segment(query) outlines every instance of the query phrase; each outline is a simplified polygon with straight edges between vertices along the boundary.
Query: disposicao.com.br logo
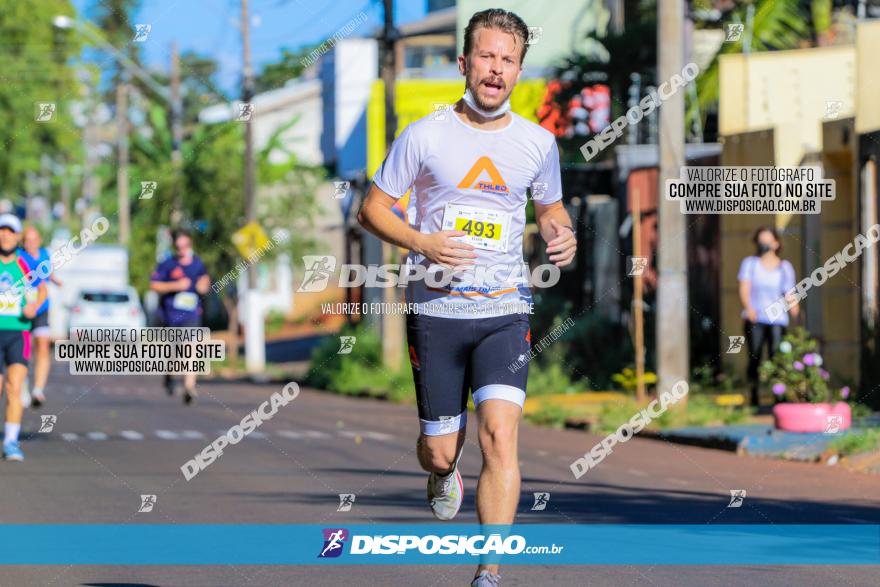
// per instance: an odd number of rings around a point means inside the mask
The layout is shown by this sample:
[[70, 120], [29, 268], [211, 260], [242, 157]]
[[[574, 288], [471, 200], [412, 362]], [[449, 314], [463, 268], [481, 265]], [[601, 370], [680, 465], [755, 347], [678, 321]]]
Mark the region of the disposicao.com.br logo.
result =
[[452, 535], [427, 535], [423, 536], [402, 534], [378, 535], [349, 535], [349, 531], [344, 528], [323, 529], [323, 545], [318, 557], [323, 558], [338, 557], [343, 552], [346, 541], [350, 538], [349, 555], [405, 555], [409, 553], [428, 555], [473, 555], [560, 554], [565, 546], [528, 546], [525, 537], [514, 533], [503, 538], [500, 534]]

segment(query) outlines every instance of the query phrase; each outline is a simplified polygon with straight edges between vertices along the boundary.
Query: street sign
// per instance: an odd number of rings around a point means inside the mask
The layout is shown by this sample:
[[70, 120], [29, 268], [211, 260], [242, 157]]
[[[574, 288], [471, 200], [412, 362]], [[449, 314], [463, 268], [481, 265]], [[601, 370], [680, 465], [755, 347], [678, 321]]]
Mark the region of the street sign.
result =
[[251, 222], [235, 232], [232, 236], [232, 241], [243, 258], [248, 259], [266, 247], [270, 242], [268, 237], [260, 225], [256, 222]]

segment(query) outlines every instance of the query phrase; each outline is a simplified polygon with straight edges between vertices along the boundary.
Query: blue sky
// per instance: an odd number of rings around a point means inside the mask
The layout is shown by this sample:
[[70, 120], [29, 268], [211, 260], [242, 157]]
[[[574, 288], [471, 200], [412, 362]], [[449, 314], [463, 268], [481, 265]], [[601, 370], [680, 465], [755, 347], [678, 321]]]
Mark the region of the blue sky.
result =
[[[170, 42], [176, 39], [180, 51], [192, 50], [214, 57], [220, 65], [219, 83], [223, 89], [237, 95], [241, 72], [242, 51], [238, 22], [241, 10], [240, 0], [143, 0], [141, 8], [133, 21], [152, 25], [150, 36], [141, 46], [142, 58], [148, 66], [168, 71], [170, 58]], [[302, 45], [322, 42], [363, 11], [369, 19], [357, 28], [352, 36], [363, 36], [382, 23], [382, 2], [375, 0], [250, 0], [252, 57], [257, 72], [264, 63], [276, 61], [283, 46], [294, 49]], [[396, 0], [395, 5], [395, 23], [400, 24], [423, 18], [427, 3], [423, 0]], [[82, 15], [83, 10], [95, 4], [96, 0], [73, 0], [74, 5]]]

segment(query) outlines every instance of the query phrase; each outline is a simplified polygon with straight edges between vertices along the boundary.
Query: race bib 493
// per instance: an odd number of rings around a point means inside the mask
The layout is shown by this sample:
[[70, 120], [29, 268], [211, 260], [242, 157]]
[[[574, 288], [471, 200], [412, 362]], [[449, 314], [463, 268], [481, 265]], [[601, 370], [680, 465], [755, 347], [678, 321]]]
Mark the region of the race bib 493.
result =
[[495, 210], [459, 205], [450, 203], [445, 206], [442, 229], [464, 231], [468, 235], [456, 238], [477, 248], [503, 252], [507, 250], [507, 246], [511, 222], [511, 214]]

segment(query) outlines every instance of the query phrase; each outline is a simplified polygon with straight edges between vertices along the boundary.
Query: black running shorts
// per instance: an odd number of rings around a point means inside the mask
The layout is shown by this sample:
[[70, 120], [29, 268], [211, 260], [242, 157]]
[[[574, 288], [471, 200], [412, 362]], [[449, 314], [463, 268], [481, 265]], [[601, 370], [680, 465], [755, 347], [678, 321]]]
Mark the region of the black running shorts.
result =
[[530, 349], [530, 328], [527, 314], [516, 314], [476, 319], [460, 319], [436, 317], [419, 314], [407, 314], [407, 335], [418, 403], [418, 409], [422, 433], [428, 435], [441, 435], [458, 431], [466, 425], [468, 393], [473, 392], [475, 406], [488, 399], [501, 399], [513, 402], [522, 407], [524, 402], [528, 372], [528, 362], [525, 358]]
[[27, 366], [30, 358], [30, 340], [31, 334], [29, 331], [7, 330], [0, 330], [0, 369], [13, 364], [19, 364]]

